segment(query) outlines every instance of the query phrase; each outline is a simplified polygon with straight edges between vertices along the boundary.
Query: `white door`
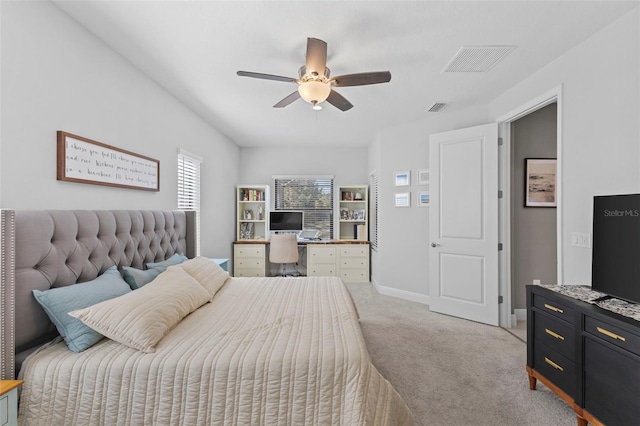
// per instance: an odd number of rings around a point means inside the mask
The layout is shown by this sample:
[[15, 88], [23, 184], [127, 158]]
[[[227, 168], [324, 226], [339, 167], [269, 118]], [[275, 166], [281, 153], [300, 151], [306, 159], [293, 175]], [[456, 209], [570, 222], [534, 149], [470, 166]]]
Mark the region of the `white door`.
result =
[[431, 135], [429, 140], [430, 190], [429, 228], [430, 240], [429, 275], [429, 308], [433, 311], [497, 326], [499, 322], [498, 224], [498, 125], [494, 123], [480, 126]]

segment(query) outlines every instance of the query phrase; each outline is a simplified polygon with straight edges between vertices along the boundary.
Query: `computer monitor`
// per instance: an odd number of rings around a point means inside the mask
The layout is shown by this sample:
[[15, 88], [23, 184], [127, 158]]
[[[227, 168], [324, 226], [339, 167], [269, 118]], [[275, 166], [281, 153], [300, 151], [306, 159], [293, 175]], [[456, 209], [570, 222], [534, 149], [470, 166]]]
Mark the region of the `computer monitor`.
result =
[[270, 231], [303, 231], [304, 216], [304, 212], [300, 211], [287, 211], [279, 210], [270, 212]]

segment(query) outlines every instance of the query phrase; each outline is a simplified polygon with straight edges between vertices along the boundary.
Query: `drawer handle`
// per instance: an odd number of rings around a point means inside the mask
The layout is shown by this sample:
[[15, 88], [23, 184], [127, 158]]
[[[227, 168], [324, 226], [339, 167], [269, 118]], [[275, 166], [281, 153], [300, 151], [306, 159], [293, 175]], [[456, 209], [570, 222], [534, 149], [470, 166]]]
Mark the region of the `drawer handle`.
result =
[[565, 312], [561, 309], [551, 305], [545, 303], [544, 306], [546, 308], [555, 312], [562, 313], [564, 313]]
[[617, 340], [624, 341], [622, 342], [626, 341], [626, 338], [617, 334], [607, 330], [600, 327], [597, 327], [597, 331], [607, 336]]
[[565, 339], [563, 336], [556, 333], [549, 329], [545, 328], [545, 332], [553, 337], [564, 341]]
[[559, 370], [560, 371], [564, 371], [564, 369], [559, 365], [552, 361], [546, 357], [544, 359], [546, 363], [550, 365], [554, 368]]

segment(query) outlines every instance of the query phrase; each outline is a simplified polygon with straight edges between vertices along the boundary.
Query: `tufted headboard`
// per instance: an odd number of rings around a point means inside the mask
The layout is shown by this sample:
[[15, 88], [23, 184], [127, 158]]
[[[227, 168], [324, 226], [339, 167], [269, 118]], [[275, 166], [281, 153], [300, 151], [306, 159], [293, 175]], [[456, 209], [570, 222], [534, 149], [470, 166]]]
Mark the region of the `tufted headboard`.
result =
[[195, 211], [55, 210], [2, 210], [2, 290], [0, 294], [0, 306], [2, 310], [0, 331], [1, 341], [1, 367], [2, 379], [13, 379], [17, 372], [14, 366], [36, 347], [57, 335], [57, 331], [31, 293], [33, 289], [44, 290], [92, 280], [113, 265], [144, 269], [144, 263], [162, 261], [177, 253], [181, 253], [192, 259], [196, 254]]

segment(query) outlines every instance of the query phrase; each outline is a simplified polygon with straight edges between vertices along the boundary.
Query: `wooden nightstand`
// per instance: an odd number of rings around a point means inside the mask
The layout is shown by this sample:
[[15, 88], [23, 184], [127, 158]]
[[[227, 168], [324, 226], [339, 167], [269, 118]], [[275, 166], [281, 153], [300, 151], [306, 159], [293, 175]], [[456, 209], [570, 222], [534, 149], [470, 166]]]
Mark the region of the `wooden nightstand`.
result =
[[17, 413], [18, 399], [17, 388], [24, 382], [21, 380], [0, 380], [0, 425], [15, 426], [17, 425]]

